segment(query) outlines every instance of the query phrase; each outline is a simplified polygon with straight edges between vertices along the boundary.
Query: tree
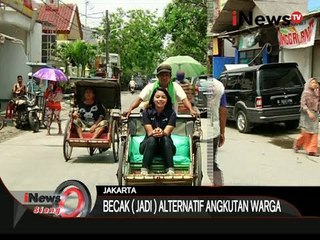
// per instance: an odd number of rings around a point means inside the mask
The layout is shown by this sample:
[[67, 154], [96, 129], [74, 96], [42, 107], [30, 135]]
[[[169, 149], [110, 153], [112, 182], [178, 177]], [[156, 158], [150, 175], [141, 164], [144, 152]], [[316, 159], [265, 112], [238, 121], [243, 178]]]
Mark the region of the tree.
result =
[[88, 64], [90, 64], [94, 59], [96, 51], [94, 46], [87, 43], [83, 41], [79, 40], [76, 41], [71, 43], [71, 57], [77, 67], [77, 74], [79, 77], [79, 71], [80, 65], [82, 70], [81, 73], [81, 77], [84, 77], [85, 75], [85, 70]]
[[[80, 40], [74, 41], [76, 42], [63, 43], [59, 45], [58, 46], [55, 54], [65, 65], [66, 71], [67, 73], [68, 66], [72, 61], [77, 67], [77, 76], [85, 77], [85, 71], [86, 67], [91, 65], [92, 61], [93, 62], [97, 52], [97, 46], [93, 45], [90, 44]], [[81, 74], [80, 71], [80, 66], [81, 68]]]
[[206, 58], [207, 50], [207, 38], [206, 34], [207, 30], [207, 10], [206, 1], [200, 0], [173, 0], [173, 2], [168, 5], [164, 12], [164, 16], [159, 25], [162, 38], [169, 36], [171, 37], [171, 42], [170, 40], [168, 46], [166, 49], [166, 57], [177, 55], [188, 55], [205, 64], [207, 57]]
[[68, 68], [71, 58], [71, 52], [70, 45], [71, 44], [63, 42], [65, 43], [58, 44], [54, 54], [64, 65], [65, 69], [65, 73], [68, 75], [69, 75]]
[[[122, 71], [125, 82], [128, 82], [132, 75], [142, 74], [143, 75], [150, 75], [156, 67], [160, 55], [163, 50], [162, 47], [163, 45], [161, 37], [158, 30], [158, 19], [155, 14], [149, 11], [137, 10], [132, 10], [124, 13], [123, 9], [118, 9], [117, 12], [111, 14], [109, 18], [110, 28], [109, 48], [111, 53], [116, 53], [120, 55]], [[103, 39], [106, 39], [105, 30], [105, 18], [97, 35], [103, 36]], [[100, 47], [105, 50], [105, 41], [102, 41]]]

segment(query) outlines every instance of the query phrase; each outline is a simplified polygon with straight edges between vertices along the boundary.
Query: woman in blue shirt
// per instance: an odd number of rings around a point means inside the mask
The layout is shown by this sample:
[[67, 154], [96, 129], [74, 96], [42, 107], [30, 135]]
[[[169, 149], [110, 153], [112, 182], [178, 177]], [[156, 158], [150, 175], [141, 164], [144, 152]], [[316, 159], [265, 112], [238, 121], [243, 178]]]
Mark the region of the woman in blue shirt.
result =
[[173, 108], [171, 99], [166, 89], [159, 87], [154, 90], [151, 96], [148, 107], [142, 112], [142, 123], [144, 126], [146, 133], [146, 137], [140, 145], [140, 153], [143, 154], [143, 165], [141, 170], [141, 174], [144, 175], [148, 174], [148, 172], [151, 166], [154, 155], [160, 154], [164, 160], [164, 163], [167, 169], [167, 173], [172, 175], [174, 172], [173, 157], [176, 151], [176, 147], [175, 147], [171, 138], [171, 134], [173, 130], [176, 125], [176, 114]]

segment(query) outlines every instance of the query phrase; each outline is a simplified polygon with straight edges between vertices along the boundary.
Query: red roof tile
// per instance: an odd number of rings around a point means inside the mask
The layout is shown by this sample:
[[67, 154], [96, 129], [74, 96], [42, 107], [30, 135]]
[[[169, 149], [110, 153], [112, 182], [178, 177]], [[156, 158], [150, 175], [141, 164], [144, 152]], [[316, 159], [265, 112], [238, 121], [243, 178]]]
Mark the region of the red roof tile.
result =
[[[51, 24], [55, 29], [56, 26], [57, 33], [70, 33], [71, 27], [76, 27], [76, 26], [72, 26], [73, 20], [76, 14], [79, 16], [77, 5], [73, 4], [60, 4], [58, 8], [54, 9], [47, 5], [41, 5], [40, 9], [39, 10], [39, 15], [38, 20], [42, 22], [47, 22]], [[43, 27], [43, 31], [45, 32], [49, 30], [51, 28], [44, 24]], [[80, 22], [78, 22], [78, 26], [81, 32], [81, 26]]]

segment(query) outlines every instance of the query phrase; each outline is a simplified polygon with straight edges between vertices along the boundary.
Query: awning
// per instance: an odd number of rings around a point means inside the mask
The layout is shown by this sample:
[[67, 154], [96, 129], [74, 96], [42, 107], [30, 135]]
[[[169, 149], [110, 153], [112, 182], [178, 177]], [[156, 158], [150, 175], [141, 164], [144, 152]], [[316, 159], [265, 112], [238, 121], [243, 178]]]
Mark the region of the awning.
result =
[[212, 32], [217, 33], [239, 30], [239, 26], [232, 26], [232, 11], [241, 11], [245, 12], [252, 11], [255, 6], [265, 15], [281, 16], [286, 15], [290, 16], [292, 12], [299, 10], [303, 14], [307, 14], [307, 0], [284, 0], [277, 2], [273, 0], [266, 0], [262, 1], [256, 0], [228, 0], [224, 7], [215, 21], [212, 28]]
[[290, 16], [294, 11], [298, 11], [302, 13], [303, 15], [307, 13], [307, 0], [284, 0], [276, 2], [277, 1], [269, 0], [263, 0], [265, 1], [254, 0], [253, 2], [255, 3], [256, 7], [260, 9], [262, 13], [266, 15], [279, 16], [289, 15]]
[[227, 31], [225, 32], [230, 31], [238, 29], [238, 26], [233, 26], [232, 23], [232, 11], [236, 10], [237, 11], [250, 11], [254, 8], [255, 4], [254, 4], [253, 0], [228, 0], [215, 21], [212, 28], [212, 32], [216, 32], [217, 33]]

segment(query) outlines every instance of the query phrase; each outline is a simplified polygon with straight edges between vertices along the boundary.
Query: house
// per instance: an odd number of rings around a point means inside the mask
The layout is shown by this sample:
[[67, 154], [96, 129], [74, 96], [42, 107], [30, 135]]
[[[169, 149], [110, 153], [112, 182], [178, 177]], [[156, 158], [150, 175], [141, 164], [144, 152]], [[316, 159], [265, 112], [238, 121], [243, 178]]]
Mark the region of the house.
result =
[[69, 41], [79, 40], [83, 39], [83, 35], [78, 8], [76, 4], [69, 4], [61, 3], [60, 4], [58, 0], [56, 4], [44, 4], [40, 5], [39, 12], [38, 20], [43, 24], [42, 37], [42, 62], [52, 61], [52, 54], [56, 44], [60, 42]]
[[32, 69], [26, 65], [26, 62], [41, 62], [41, 39], [42, 25], [37, 20], [37, 4], [33, 1], [19, 1], [1, 0], [0, 5], [0, 87], [0, 101], [3, 109], [8, 101], [12, 96], [11, 91], [13, 84], [17, 82], [17, 76], [22, 75], [24, 79], [24, 83], [26, 84], [28, 80], [28, 74]]

